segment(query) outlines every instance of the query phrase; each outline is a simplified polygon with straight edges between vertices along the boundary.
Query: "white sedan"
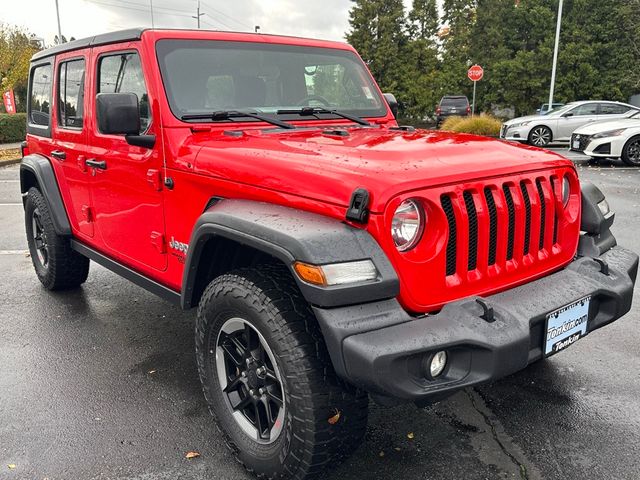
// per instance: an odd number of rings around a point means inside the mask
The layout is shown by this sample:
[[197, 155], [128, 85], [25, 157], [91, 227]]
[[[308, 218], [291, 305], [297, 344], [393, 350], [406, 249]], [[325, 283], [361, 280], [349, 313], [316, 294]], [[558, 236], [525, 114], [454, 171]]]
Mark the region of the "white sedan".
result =
[[640, 108], [620, 102], [600, 101], [580, 101], [570, 103], [560, 108], [555, 109], [547, 114], [516, 118], [503, 124], [500, 133], [500, 138], [513, 141], [525, 142], [538, 147], [545, 147], [552, 142], [569, 142], [572, 134], [575, 130], [589, 123], [623, 118], [639, 110]]
[[614, 121], [604, 122], [588, 125], [577, 129], [572, 136], [570, 147], [571, 150], [583, 153], [594, 158], [620, 158], [627, 164], [633, 166], [640, 166], [640, 111], [627, 118]]

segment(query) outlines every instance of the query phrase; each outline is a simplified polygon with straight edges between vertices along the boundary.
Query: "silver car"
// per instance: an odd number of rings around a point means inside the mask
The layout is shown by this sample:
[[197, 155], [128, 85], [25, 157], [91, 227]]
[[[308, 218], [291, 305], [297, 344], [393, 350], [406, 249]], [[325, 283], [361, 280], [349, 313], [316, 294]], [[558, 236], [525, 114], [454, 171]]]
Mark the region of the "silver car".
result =
[[544, 147], [553, 142], [569, 142], [572, 134], [576, 129], [592, 122], [611, 120], [628, 116], [633, 112], [640, 110], [638, 107], [620, 102], [602, 101], [580, 101], [570, 103], [551, 111], [545, 115], [538, 115], [515, 118], [503, 124], [500, 133], [500, 138], [514, 141], [525, 142], [538, 147]]

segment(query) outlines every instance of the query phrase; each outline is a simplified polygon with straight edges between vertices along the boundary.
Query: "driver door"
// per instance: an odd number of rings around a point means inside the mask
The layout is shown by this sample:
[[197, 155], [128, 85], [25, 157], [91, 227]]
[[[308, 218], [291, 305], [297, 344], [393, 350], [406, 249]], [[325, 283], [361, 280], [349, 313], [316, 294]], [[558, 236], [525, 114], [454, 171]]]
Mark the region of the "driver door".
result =
[[554, 140], [561, 141], [569, 141], [573, 132], [580, 127], [587, 124], [598, 120], [598, 104], [594, 102], [584, 104], [580, 105], [571, 110], [558, 119], [558, 127]]

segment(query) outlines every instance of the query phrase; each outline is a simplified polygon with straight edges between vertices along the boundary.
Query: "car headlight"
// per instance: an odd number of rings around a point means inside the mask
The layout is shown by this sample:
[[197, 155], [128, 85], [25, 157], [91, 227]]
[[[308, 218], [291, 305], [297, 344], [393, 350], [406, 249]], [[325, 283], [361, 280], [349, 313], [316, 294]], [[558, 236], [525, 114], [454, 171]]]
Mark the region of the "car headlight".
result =
[[568, 203], [570, 198], [571, 190], [570, 182], [567, 176], [563, 176], [562, 187], [562, 198], [563, 206], [566, 207]]
[[424, 210], [417, 201], [409, 199], [402, 202], [395, 212], [392, 220], [391, 231], [391, 235], [398, 250], [402, 252], [409, 250], [414, 247], [419, 241], [422, 235], [424, 229], [426, 218]]
[[527, 121], [523, 122], [517, 123], [510, 125], [509, 124], [509, 128], [517, 128], [526, 126], [530, 124], [532, 122], [530, 121]]
[[610, 137], [619, 136], [623, 134], [626, 130], [625, 128], [621, 128], [623, 129], [619, 129], [607, 131], [596, 134], [591, 137], [594, 139], [606, 138]]

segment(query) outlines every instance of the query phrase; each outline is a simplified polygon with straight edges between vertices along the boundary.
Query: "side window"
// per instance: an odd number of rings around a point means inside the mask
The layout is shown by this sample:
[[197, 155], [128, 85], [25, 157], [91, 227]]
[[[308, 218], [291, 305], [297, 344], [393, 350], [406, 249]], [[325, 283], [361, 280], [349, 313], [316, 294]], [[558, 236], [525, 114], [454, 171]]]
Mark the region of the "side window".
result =
[[84, 89], [85, 69], [85, 63], [84, 59], [79, 59], [61, 63], [59, 68], [58, 87], [58, 124], [63, 127], [78, 128], [82, 129], [83, 123]]
[[596, 115], [597, 113], [597, 104], [595, 103], [589, 103], [587, 104], [581, 105], [575, 108], [572, 112], [573, 112], [575, 116], [581, 116]]
[[603, 115], [613, 115], [611, 114], [620, 115], [625, 113], [630, 109], [627, 107], [622, 105], [612, 104], [608, 104], [604, 103], [600, 105], [600, 114]]
[[98, 93], [133, 93], [137, 95], [140, 109], [140, 116], [141, 132], [145, 131], [151, 123], [151, 118], [148, 95], [144, 80], [139, 54], [132, 52], [110, 55], [101, 57], [98, 66]]
[[34, 68], [32, 72], [31, 79], [29, 105], [29, 123], [38, 126], [48, 127], [50, 123], [51, 95], [52, 79], [52, 66], [49, 64], [40, 66]]

